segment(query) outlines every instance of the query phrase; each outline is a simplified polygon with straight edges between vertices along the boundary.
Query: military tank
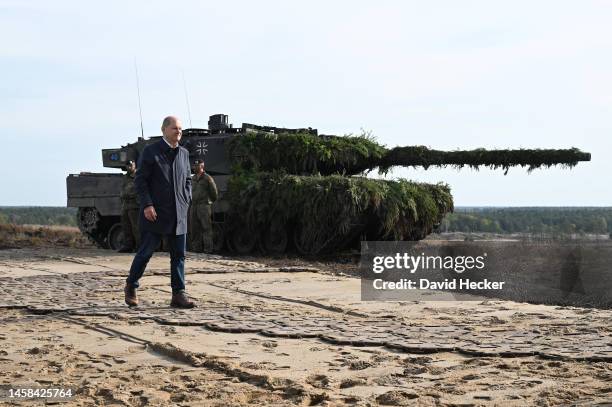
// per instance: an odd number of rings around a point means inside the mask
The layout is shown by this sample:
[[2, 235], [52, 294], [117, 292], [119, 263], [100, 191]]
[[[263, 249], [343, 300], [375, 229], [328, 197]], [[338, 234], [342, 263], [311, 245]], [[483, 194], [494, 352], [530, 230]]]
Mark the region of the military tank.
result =
[[[224, 113], [210, 116], [207, 129], [190, 128], [183, 131], [181, 145], [188, 149], [190, 161], [205, 160], [207, 172], [213, 176], [219, 189], [219, 199], [213, 206], [214, 249], [244, 254], [257, 250], [265, 253], [278, 254], [291, 250], [310, 255], [340, 250], [357, 245], [360, 240], [418, 240], [427, 236], [454, 207], [449, 185], [419, 183], [403, 179], [395, 180], [372, 179], [365, 176], [367, 172], [376, 169], [385, 174], [394, 166], [423, 167], [439, 166], [500, 168], [507, 172], [513, 166], [526, 167], [528, 171], [538, 168], [559, 165], [571, 168], [581, 161], [590, 161], [590, 154], [576, 149], [543, 149], [438, 151], [422, 146], [399, 147], [388, 149], [366, 134], [355, 136], [322, 135], [312, 128], [291, 129], [243, 123], [241, 127], [233, 127]], [[68, 207], [77, 207], [77, 222], [81, 231], [100, 247], [117, 249], [121, 241], [120, 206], [121, 173], [96, 174], [84, 172], [67, 176]], [[119, 148], [101, 150], [103, 165], [108, 168], [123, 169], [130, 160], [136, 161], [145, 146], [158, 141], [160, 137], [142, 138]]]

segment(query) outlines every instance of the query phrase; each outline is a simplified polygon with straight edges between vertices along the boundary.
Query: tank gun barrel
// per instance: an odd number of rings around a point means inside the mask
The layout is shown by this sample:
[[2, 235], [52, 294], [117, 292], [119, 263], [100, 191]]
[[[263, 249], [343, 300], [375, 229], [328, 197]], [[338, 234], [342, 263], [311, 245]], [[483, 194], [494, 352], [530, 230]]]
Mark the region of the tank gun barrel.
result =
[[273, 134], [253, 133], [234, 137], [229, 146], [229, 152], [235, 163], [244, 168], [264, 171], [283, 170], [292, 174], [342, 174], [353, 175], [377, 168], [384, 173], [396, 166], [428, 168], [434, 166], [442, 167], [449, 166], [460, 168], [467, 166], [474, 168], [485, 166], [493, 169], [502, 168], [507, 172], [509, 168], [515, 166], [528, 167], [528, 171], [538, 168], [559, 165], [569, 168], [574, 167], [579, 161], [590, 161], [591, 155], [576, 148], [564, 149], [536, 149], [490, 150], [483, 149], [448, 151], [434, 150], [424, 146], [408, 146], [389, 149], [375, 142], [372, 138], [363, 136], [320, 136], [309, 134]]
[[482, 165], [494, 169], [501, 168], [507, 171], [511, 167], [515, 166], [528, 167], [528, 171], [544, 166], [549, 167], [555, 165], [560, 165], [570, 168], [575, 166], [579, 161], [590, 161], [591, 155], [576, 148], [564, 149], [531, 149], [497, 150], [476, 149], [472, 150], [444, 151], [430, 149], [424, 146], [412, 146], [408, 147], [397, 147], [390, 150], [383, 156], [379, 164], [380, 171], [385, 172], [394, 166], [420, 166], [426, 169], [432, 166], [444, 167], [449, 166], [460, 168], [467, 166], [476, 169]]

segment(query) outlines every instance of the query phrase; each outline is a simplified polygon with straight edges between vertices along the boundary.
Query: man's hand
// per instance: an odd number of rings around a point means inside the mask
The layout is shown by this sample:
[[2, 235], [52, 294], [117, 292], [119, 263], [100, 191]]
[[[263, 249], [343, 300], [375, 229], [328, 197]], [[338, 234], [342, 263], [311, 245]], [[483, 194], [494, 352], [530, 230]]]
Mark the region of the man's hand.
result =
[[156, 221], [157, 217], [157, 215], [154, 206], [151, 205], [151, 206], [146, 207], [144, 210], [144, 215], [147, 220], [152, 222]]

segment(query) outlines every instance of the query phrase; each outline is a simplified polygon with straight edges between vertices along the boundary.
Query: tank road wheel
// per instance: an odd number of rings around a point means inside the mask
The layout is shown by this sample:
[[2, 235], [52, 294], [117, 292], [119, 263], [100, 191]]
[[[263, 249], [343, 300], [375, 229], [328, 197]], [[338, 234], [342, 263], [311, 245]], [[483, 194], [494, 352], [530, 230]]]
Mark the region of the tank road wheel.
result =
[[286, 251], [288, 244], [288, 239], [286, 227], [282, 222], [273, 222], [270, 226], [264, 233], [260, 240], [260, 248], [263, 253], [268, 254], [276, 255], [284, 253]]
[[226, 237], [225, 236], [224, 223], [213, 223], [213, 252], [219, 252], [223, 250], [224, 245]]
[[123, 232], [122, 227], [120, 223], [116, 223], [110, 227], [107, 237], [108, 245], [111, 250], [118, 250], [122, 247], [123, 239]]
[[247, 254], [251, 252], [254, 248], [257, 242], [256, 236], [247, 229], [243, 228], [234, 231], [230, 237], [231, 241], [231, 248], [236, 252], [240, 254]]

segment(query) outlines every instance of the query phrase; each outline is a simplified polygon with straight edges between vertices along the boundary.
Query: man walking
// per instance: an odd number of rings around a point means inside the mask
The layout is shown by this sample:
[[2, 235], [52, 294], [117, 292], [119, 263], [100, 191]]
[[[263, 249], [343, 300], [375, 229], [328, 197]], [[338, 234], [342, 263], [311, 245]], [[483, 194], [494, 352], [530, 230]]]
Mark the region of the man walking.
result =
[[139, 282], [151, 257], [163, 238], [167, 239], [171, 259], [170, 264], [172, 294], [171, 307], [192, 308], [196, 305], [186, 296], [185, 289], [184, 268], [188, 209], [191, 202], [191, 176], [188, 150], [178, 145], [182, 135], [182, 125], [179, 119], [173, 116], [168, 116], [163, 121], [161, 129], [163, 136], [161, 140], [146, 147], [140, 155], [135, 180], [135, 186], [139, 196], [140, 204], [139, 226], [141, 231], [141, 243], [131, 265], [129, 276], [126, 281], [125, 291], [125, 301], [130, 307], [138, 304], [136, 290], [139, 286]]
[[190, 218], [191, 222], [191, 242], [192, 250], [196, 252], [212, 253], [213, 249], [212, 210], [212, 203], [218, 198], [218, 191], [215, 183], [212, 177], [205, 172], [205, 165], [204, 161], [197, 161], [195, 167], [195, 177], [193, 181], [193, 202], [191, 208]]
[[122, 189], [120, 196], [121, 202], [121, 222], [123, 234], [123, 239], [122, 246], [118, 251], [121, 253], [128, 253], [138, 249], [140, 242], [140, 237], [138, 227], [139, 206], [138, 195], [135, 188], [134, 180], [136, 169], [134, 161], [129, 161], [126, 167], [126, 173], [124, 177]]

